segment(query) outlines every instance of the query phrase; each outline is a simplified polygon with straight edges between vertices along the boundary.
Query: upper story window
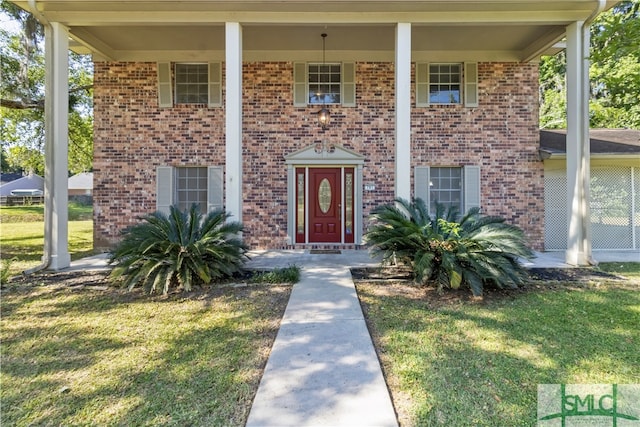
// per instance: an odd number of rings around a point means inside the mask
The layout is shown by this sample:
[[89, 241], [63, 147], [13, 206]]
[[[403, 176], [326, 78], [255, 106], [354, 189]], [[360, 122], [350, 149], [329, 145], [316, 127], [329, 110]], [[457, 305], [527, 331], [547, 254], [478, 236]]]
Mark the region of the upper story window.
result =
[[208, 103], [209, 82], [208, 73], [208, 64], [190, 64], [177, 63], [175, 66], [175, 97], [176, 103], [193, 103], [204, 104]]
[[341, 104], [341, 64], [314, 64], [312, 63], [308, 65], [308, 104]]
[[467, 107], [478, 107], [478, 63], [416, 63], [416, 107], [423, 107], [433, 105], [454, 105], [463, 104]]
[[294, 107], [308, 107], [309, 105], [338, 104], [344, 107], [356, 107], [356, 64], [352, 62], [332, 63], [316, 63], [294, 62], [293, 67], [293, 75], [294, 79], [293, 90]]
[[429, 70], [428, 79], [429, 83], [428, 94], [429, 104], [457, 104], [461, 103], [461, 90], [462, 72], [461, 74], [462, 64], [429, 64]]
[[158, 80], [158, 106], [162, 108], [169, 108], [177, 104], [206, 104], [210, 108], [222, 106], [222, 89], [221, 66], [220, 62], [202, 63], [179, 63], [159, 62], [157, 66]]

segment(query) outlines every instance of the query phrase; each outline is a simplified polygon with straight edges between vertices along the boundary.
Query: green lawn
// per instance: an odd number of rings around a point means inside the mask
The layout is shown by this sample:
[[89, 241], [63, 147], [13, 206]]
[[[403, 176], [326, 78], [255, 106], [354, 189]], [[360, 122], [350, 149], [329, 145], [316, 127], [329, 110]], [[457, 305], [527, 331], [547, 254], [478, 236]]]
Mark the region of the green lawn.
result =
[[448, 425], [453, 426], [531, 426], [536, 424], [537, 385], [547, 383], [640, 383], [640, 280], [630, 281], [623, 284], [594, 284], [573, 288], [561, 285], [557, 288], [510, 293], [499, 293], [482, 301], [476, 301], [439, 296], [427, 291], [418, 292], [410, 285], [359, 284], [358, 289], [384, 368], [402, 426]]
[[40, 425], [165, 426], [243, 426], [245, 422], [290, 292], [291, 286], [269, 285], [216, 288], [187, 296], [177, 295], [168, 298], [143, 296], [118, 290], [84, 290], [55, 286], [34, 286], [2, 291], [0, 340], [2, 344], [1, 384], [1, 425], [12, 426]]
[[[2, 206], [0, 210], [0, 255], [4, 263], [12, 259], [10, 270], [12, 274], [16, 274], [27, 269], [38, 265], [42, 260], [44, 241], [44, 231], [43, 206], [16, 206], [10, 207]], [[69, 248], [72, 260], [79, 259], [94, 254], [93, 247], [93, 234], [92, 207], [71, 203], [69, 207], [69, 228], [68, 232]]]

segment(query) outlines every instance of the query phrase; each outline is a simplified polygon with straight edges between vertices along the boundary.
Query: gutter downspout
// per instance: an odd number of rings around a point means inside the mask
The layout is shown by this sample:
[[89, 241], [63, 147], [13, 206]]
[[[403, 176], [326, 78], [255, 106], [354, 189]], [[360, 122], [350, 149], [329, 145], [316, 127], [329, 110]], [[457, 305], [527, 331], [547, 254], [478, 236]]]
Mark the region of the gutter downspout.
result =
[[[47, 148], [49, 144], [45, 142], [45, 185], [44, 200], [45, 204], [44, 209], [44, 241], [42, 262], [38, 265], [32, 268], [23, 271], [22, 275], [28, 275], [48, 268], [51, 263], [51, 234], [53, 220], [52, 213], [53, 203], [51, 177], [51, 168], [47, 166]], [[36, 19], [45, 27], [45, 31], [51, 31], [49, 22], [43, 14], [38, 11], [36, 0], [28, 0], [29, 9]], [[45, 134], [52, 127], [46, 123], [50, 120], [48, 104], [50, 97], [50, 83], [45, 76]], [[46, 44], [51, 42], [45, 36], [45, 51], [51, 47]]]
[[606, 8], [606, 0], [599, 0], [596, 7], [582, 25], [582, 70], [584, 86], [582, 92], [581, 108], [584, 121], [583, 131], [583, 141], [585, 148], [585, 156], [586, 158], [584, 172], [584, 195], [583, 206], [585, 217], [589, 219], [586, 228], [586, 241], [588, 257], [586, 261], [590, 265], [595, 266], [599, 263], [593, 258], [592, 247], [592, 242], [590, 202], [590, 160], [591, 156], [590, 149], [589, 98], [590, 100], [590, 80], [589, 76], [590, 62], [590, 26], [594, 19]]

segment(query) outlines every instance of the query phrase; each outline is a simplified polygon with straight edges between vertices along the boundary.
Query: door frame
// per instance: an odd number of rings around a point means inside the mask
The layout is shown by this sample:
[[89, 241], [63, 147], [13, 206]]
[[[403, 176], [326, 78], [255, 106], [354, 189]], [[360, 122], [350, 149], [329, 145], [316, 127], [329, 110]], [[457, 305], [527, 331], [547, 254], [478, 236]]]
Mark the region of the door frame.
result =
[[[296, 200], [295, 219], [296, 226], [295, 243], [300, 244], [355, 244], [355, 180], [356, 168], [352, 166], [333, 166], [295, 167], [296, 181], [295, 196]], [[323, 169], [338, 171], [336, 187], [332, 193], [338, 195], [337, 203], [339, 207], [338, 220], [340, 231], [340, 239], [336, 241], [313, 240], [311, 230], [315, 200], [311, 200], [318, 195], [311, 187], [311, 175]], [[351, 212], [349, 218], [347, 211], [347, 197], [351, 197]], [[304, 224], [303, 231], [298, 227], [300, 223]], [[303, 202], [301, 207], [300, 191], [302, 192]], [[350, 188], [348, 188], [348, 181], [350, 181]], [[346, 179], [350, 174], [350, 179]], [[302, 180], [304, 184], [300, 185]]]
[[[326, 151], [323, 143], [323, 149], [318, 151], [316, 143], [285, 157], [287, 166], [287, 191], [288, 195], [287, 206], [287, 224], [288, 244], [292, 245], [299, 244], [358, 245], [362, 244], [363, 226], [363, 173], [364, 157], [358, 153], [340, 146], [332, 147], [332, 151]], [[308, 186], [309, 179], [307, 171], [311, 168], [341, 168], [342, 199], [345, 197], [344, 186], [344, 173], [345, 169], [353, 168], [353, 242], [345, 241], [344, 204], [342, 210], [341, 242], [335, 243], [310, 242], [308, 230]], [[305, 197], [305, 205], [304, 238], [301, 242], [297, 232], [298, 178], [296, 171], [300, 169], [305, 169], [304, 185]]]

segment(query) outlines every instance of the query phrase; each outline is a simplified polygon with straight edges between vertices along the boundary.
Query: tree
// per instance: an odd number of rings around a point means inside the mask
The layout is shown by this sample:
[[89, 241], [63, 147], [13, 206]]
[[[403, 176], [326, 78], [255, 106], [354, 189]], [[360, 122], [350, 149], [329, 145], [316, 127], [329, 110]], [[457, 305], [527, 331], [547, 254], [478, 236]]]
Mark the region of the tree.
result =
[[[20, 31], [15, 32], [5, 29], [0, 29], [0, 41], [3, 45], [0, 65], [3, 78], [0, 84], [0, 139], [10, 168], [42, 174], [44, 162], [43, 156], [44, 140], [44, 92], [45, 68], [42, 44], [44, 34], [42, 27], [30, 14], [7, 1], [3, 0], [1, 4], [1, 11], [20, 27]], [[92, 130], [92, 69], [91, 58], [70, 52], [69, 99], [69, 172], [76, 173], [91, 170], [92, 166], [93, 139]]]
[[[591, 83], [590, 116], [590, 126], [596, 128], [640, 128], [640, 0], [628, 0], [620, 3], [610, 10], [600, 15], [591, 25], [590, 77]], [[543, 57], [540, 67], [540, 127], [545, 128], [566, 128], [566, 88], [565, 84], [566, 60], [564, 52], [553, 57]]]

